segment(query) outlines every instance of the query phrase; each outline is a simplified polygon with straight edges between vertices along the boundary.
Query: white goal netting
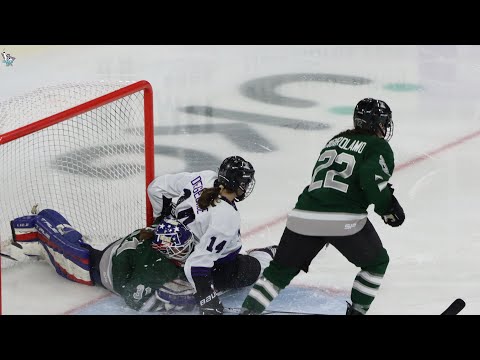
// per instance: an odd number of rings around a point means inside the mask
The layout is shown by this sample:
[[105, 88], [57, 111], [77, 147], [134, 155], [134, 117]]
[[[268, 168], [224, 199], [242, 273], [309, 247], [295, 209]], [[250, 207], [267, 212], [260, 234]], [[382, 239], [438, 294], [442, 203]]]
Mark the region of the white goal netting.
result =
[[16, 217], [30, 214], [33, 205], [38, 204], [40, 209], [49, 208], [58, 211], [79, 231], [84, 235], [84, 239], [95, 247], [102, 249], [110, 242], [146, 225], [146, 207], [145, 176], [146, 166], [144, 131], [144, 94], [141, 90], [75, 116], [67, 116], [59, 123], [27, 134], [3, 144], [1, 136], [36, 122], [122, 88], [131, 84], [123, 82], [119, 83], [94, 82], [81, 84], [65, 84], [42, 88], [21, 96], [0, 103], [0, 239], [1, 251], [5, 253], [11, 239], [10, 220]]

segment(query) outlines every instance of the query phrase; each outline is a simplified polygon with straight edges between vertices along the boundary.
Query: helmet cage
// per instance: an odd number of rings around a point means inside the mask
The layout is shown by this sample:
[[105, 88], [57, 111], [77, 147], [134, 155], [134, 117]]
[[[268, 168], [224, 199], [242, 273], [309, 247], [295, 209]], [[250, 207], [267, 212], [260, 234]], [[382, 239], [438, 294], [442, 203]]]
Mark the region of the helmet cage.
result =
[[176, 219], [164, 219], [157, 227], [155, 230], [155, 237], [152, 243], [152, 247], [163, 254], [169, 259], [184, 262], [193, 250], [195, 245], [194, 236], [188, 228]]

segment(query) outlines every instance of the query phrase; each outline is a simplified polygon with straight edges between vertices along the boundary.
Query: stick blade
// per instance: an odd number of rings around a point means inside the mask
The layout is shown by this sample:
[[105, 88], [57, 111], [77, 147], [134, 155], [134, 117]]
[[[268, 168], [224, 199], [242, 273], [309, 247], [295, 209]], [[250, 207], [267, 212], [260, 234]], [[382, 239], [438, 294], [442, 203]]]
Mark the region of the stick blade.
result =
[[458, 298], [446, 309], [440, 314], [443, 315], [456, 315], [464, 308], [466, 304], [465, 301], [459, 298]]

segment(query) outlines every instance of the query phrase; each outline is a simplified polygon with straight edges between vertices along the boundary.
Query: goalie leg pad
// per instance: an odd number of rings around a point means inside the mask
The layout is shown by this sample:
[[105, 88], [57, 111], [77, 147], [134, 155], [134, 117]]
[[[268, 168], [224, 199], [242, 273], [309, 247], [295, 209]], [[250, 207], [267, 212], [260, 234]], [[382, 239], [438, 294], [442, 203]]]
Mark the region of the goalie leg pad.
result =
[[15, 241], [23, 247], [27, 247], [28, 242], [39, 242], [43, 248], [42, 253], [47, 255], [48, 258], [58, 274], [72, 281], [90, 285], [94, 285], [90, 275], [90, 251], [85, 245], [82, 239], [82, 234], [73, 228], [70, 224], [62, 215], [55, 211], [50, 209], [44, 209], [38, 215], [26, 216], [14, 219], [11, 223]]
[[13, 240], [12, 243], [12, 249], [21, 256], [38, 256], [45, 259], [46, 254], [38, 238], [38, 232], [36, 226], [36, 215], [29, 215], [16, 218], [10, 222]]
[[22, 243], [38, 241], [37, 234], [37, 229], [35, 228], [36, 220], [37, 215], [27, 215], [29, 216], [24, 216], [16, 218], [10, 222], [12, 231], [13, 239], [15, 241]]
[[55, 211], [50, 209], [44, 209], [37, 215], [36, 226], [40, 240], [47, 251], [50, 261], [54, 267], [58, 274], [70, 280], [84, 284], [94, 285], [90, 275], [90, 252], [88, 248], [84, 246], [81, 233], [74, 229], [66, 219], [62, 215]]

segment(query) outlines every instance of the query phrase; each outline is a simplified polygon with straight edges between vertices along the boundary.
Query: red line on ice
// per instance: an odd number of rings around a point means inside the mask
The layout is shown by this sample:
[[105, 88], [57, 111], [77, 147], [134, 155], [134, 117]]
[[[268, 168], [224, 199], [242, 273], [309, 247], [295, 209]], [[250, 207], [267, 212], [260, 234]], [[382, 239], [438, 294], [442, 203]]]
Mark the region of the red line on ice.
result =
[[[479, 136], [480, 134], [480, 129], [474, 132], [437, 148], [431, 151], [400, 164], [396, 166], [395, 171], [399, 171], [420, 163], [439, 153], [449, 150], [470, 140]], [[279, 225], [281, 223], [287, 218], [287, 213], [264, 224], [259, 225], [248, 231], [242, 236], [246, 238], [256, 234], [270, 227]], [[71, 314], [81, 309], [93, 304], [115, 294], [106, 294], [87, 303], [65, 312], [64, 314]], [[327, 287], [326, 291], [338, 292], [338, 289], [328, 289]]]

